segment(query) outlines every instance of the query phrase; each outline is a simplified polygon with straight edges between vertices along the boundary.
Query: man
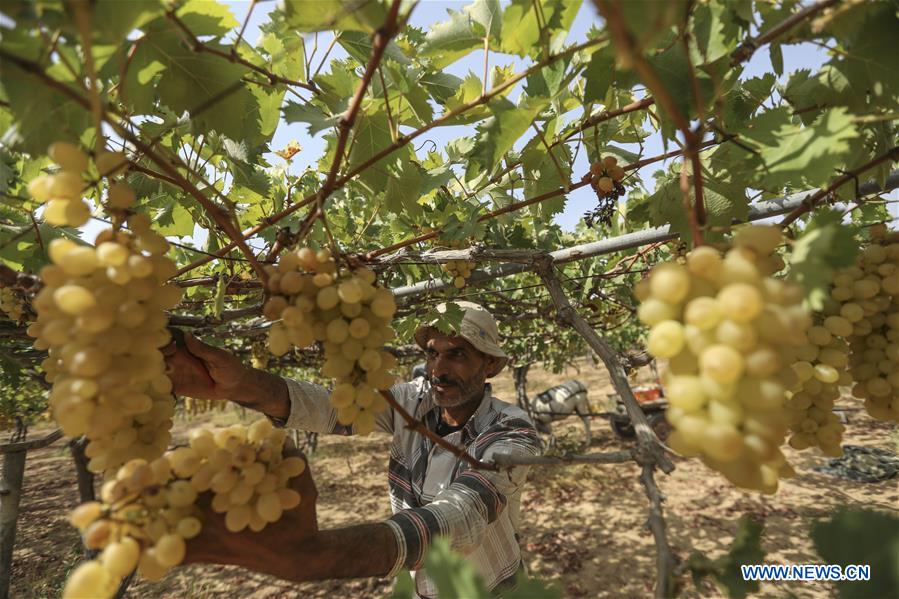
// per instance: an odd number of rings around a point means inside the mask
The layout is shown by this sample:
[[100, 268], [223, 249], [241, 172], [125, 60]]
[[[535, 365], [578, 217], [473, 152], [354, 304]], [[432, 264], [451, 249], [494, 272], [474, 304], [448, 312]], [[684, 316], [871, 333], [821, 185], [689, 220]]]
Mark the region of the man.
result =
[[[309, 478], [300, 508], [260, 533], [227, 534], [215, 517], [189, 546], [188, 561], [235, 564], [295, 581], [372, 576], [392, 576], [404, 568], [411, 570], [420, 597], [435, 597], [437, 592], [421, 566], [432, 539], [438, 535], [448, 536], [454, 549], [463, 552], [491, 589], [511, 584], [523, 566], [517, 536], [520, 495], [527, 471], [526, 466], [502, 471], [477, 470], [422, 435], [410, 430], [399, 414], [390, 409], [377, 418], [377, 429], [393, 435], [388, 474], [393, 516], [385, 522], [361, 524], [344, 529], [317, 531], [314, 513], [314, 489]], [[404, 409], [438, 435], [484, 462], [496, 452], [529, 457], [539, 452], [538, 434], [522, 409], [493, 398], [487, 380], [500, 372], [509, 359], [500, 347], [496, 321], [486, 309], [470, 302], [456, 302], [465, 312], [456, 335], [445, 335], [429, 324], [419, 328], [413, 336], [426, 355], [427, 377], [392, 387], [389, 392]], [[169, 346], [165, 351], [175, 393], [199, 398], [229, 399], [267, 414], [276, 424], [321, 433], [353, 434], [352, 428], [338, 424], [325, 388], [311, 383], [286, 379], [246, 367], [226, 351], [208, 346], [187, 335], [184, 350]]]

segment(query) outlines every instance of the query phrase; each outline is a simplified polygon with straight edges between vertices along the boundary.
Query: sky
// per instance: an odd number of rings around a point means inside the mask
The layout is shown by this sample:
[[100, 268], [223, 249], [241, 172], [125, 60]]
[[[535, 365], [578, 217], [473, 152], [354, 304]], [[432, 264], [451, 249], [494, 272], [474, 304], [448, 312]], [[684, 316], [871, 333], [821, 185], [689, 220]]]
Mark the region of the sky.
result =
[[[282, 149], [292, 140], [298, 141], [304, 150], [292, 159], [290, 172], [296, 174], [317, 161], [324, 151], [323, 132], [313, 138], [306, 133], [306, 125], [302, 123], [288, 124], [281, 123], [271, 144], [272, 149]], [[458, 10], [471, 2], [461, 0], [422, 0], [415, 9], [410, 20], [412, 25], [426, 30], [436, 23], [446, 20], [448, 10]], [[785, 75], [800, 68], [816, 69], [829, 58], [823, 49], [809, 44], [785, 46], [783, 53]], [[573, 230], [581, 216], [595, 205], [596, 197], [591, 188], [585, 187], [569, 193], [564, 211], [556, 216], [556, 222], [565, 230]], [[587, 31], [601, 20], [591, 2], [584, 1], [569, 33], [568, 42], [573, 43], [585, 41]], [[426, 140], [431, 140], [440, 148], [453, 139], [474, 133], [472, 126], [436, 127], [414, 142], [418, 148]], [[463, 78], [470, 70], [481, 77], [483, 70], [483, 51], [476, 51], [446, 67], [444, 71]], [[244, 37], [254, 43], [259, 35], [259, 25], [267, 21], [267, 13], [275, 7], [275, 2], [259, 2], [254, 8]], [[773, 70], [766, 50], [757, 51], [746, 65], [743, 78], [754, 77]], [[514, 65], [516, 73], [530, 65], [530, 60], [523, 60], [516, 56], [490, 51], [490, 66]], [[225, 1], [238, 21], [242, 23], [250, 7], [249, 0]], [[644, 144], [644, 157], [650, 157], [664, 152], [660, 135], [654, 134]], [[652, 173], [667, 166], [667, 161], [646, 166], [639, 172], [651, 193], [653, 184]], [[589, 167], [585, 152], [581, 152], [574, 165], [574, 177], [579, 178]], [[332, 35], [320, 32], [318, 42], [320, 50], [313, 64], [317, 66], [321, 55], [321, 48], [327, 47]], [[336, 44], [329, 58], [342, 58], [348, 55]], [[531, 136], [526, 134], [516, 145], [515, 150], [523, 147]], [[273, 164], [282, 160], [271, 153], [267, 158]], [[520, 90], [520, 85], [509, 97], [514, 102]], [[637, 145], [621, 145], [626, 149], [637, 151]], [[311, 39], [306, 48], [311, 48]]]

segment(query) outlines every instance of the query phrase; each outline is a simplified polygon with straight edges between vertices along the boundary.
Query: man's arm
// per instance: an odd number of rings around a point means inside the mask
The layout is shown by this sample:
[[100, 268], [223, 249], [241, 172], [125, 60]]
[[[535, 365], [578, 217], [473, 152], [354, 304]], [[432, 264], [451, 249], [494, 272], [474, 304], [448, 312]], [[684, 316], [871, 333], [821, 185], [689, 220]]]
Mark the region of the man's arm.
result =
[[383, 576], [391, 573], [397, 562], [397, 548], [395, 536], [387, 524], [381, 523], [363, 524], [340, 529], [321, 531], [317, 530], [316, 509], [317, 492], [312, 477], [311, 468], [307, 467], [301, 475], [291, 481], [290, 486], [302, 496], [300, 506], [284, 512], [281, 519], [258, 532], [245, 529], [238, 533], [229, 532], [225, 526], [225, 515], [211, 510], [209, 493], [203, 494], [199, 506], [204, 512], [204, 524], [200, 534], [188, 542], [185, 563], [214, 563], [236, 565], [296, 582], [326, 579]]
[[287, 418], [290, 412], [290, 400], [287, 385], [280, 377], [246, 366], [235, 356], [226, 350], [205, 344], [189, 333], [183, 333], [183, 344], [171, 343], [162, 349], [166, 362], [166, 372], [172, 382], [174, 394], [200, 399], [229, 400], [276, 418]]
[[[507, 507], [508, 498], [519, 492], [526, 479], [528, 467], [523, 466], [497, 471], [468, 469], [463, 465], [459, 475], [428, 504], [422, 507], [399, 511], [388, 520], [397, 541], [397, 559], [407, 570], [420, 568], [433, 538], [439, 535], [449, 537], [452, 548], [466, 554], [482, 543], [487, 527], [497, 519]], [[476, 459], [489, 462], [493, 453], [504, 453], [517, 456], [532, 456], [539, 453], [539, 440], [532, 424], [524, 418], [511, 416], [502, 419], [479, 435], [472, 445]]]

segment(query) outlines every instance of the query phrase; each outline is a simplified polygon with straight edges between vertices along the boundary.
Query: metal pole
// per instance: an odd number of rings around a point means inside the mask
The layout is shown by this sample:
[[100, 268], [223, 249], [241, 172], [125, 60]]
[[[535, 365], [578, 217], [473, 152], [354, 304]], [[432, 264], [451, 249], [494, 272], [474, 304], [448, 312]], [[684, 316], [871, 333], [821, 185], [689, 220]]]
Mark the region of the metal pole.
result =
[[[665, 225], [622, 235], [555, 251], [548, 254], [556, 264], [579, 260], [669, 240], [676, 238], [678, 234]], [[747, 222], [754, 221], [791, 212], [819, 190], [809, 190], [779, 198], [750, 204]], [[468, 281], [473, 284], [496, 279], [532, 270], [530, 265], [512, 263], [473, 272]], [[399, 299], [451, 288], [451, 283], [438, 279], [433, 279], [394, 289], [392, 294]], [[893, 170], [888, 177], [882, 190], [875, 181], [869, 181], [859, 186], [859, 195], [867, 195], [881, 191], [890, 191], [899, 187], [899, 170]]]

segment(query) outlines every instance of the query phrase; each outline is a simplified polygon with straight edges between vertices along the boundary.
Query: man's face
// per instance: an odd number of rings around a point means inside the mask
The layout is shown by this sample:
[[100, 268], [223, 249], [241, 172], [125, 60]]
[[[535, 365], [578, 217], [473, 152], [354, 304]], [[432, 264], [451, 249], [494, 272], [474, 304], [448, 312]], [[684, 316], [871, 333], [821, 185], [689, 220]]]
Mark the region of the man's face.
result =
[[428, 341], [426, 349], [427, 369], [433, 397], [438, 406], [445, 408], [458, 406], [482, 398], [488, 371], [493, 365], [490, 357], [483, 354], [462, 337], [437, 334]]

